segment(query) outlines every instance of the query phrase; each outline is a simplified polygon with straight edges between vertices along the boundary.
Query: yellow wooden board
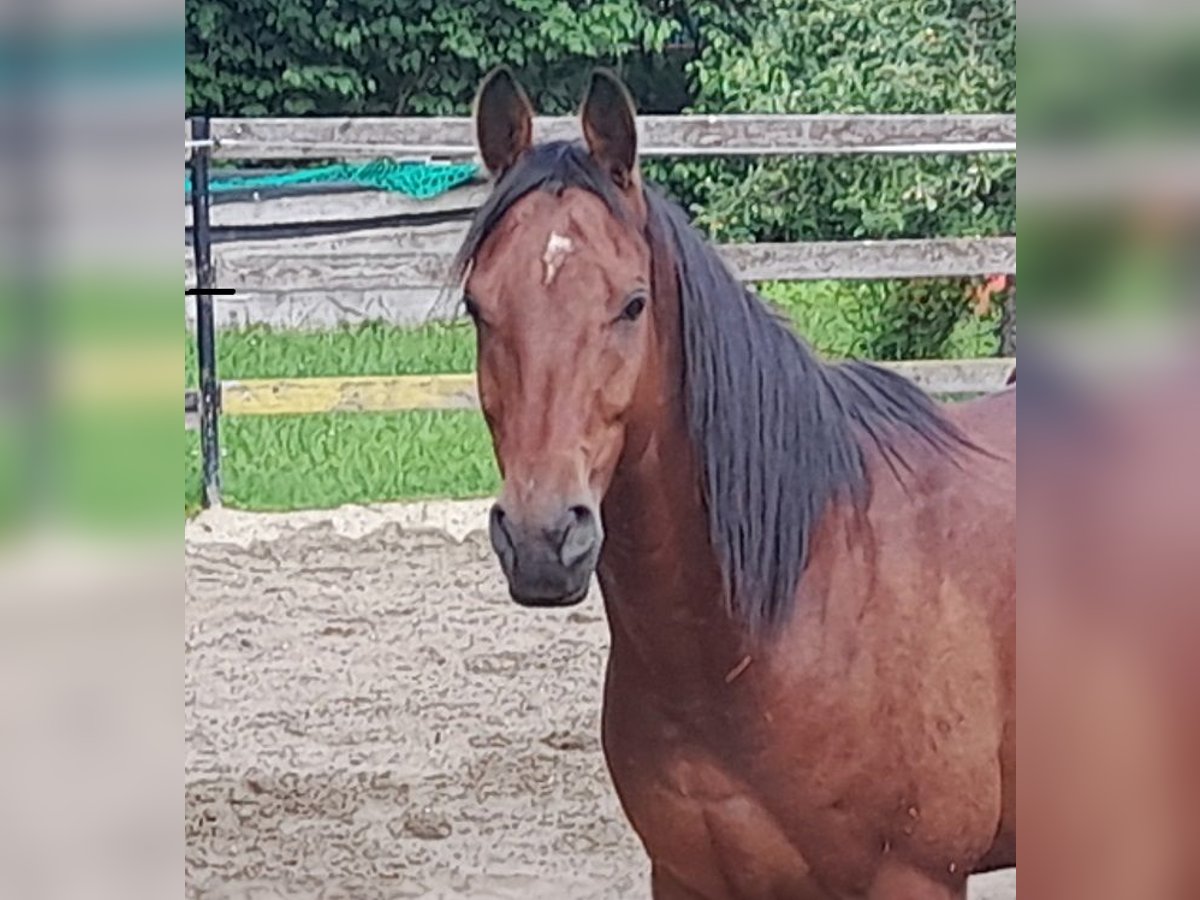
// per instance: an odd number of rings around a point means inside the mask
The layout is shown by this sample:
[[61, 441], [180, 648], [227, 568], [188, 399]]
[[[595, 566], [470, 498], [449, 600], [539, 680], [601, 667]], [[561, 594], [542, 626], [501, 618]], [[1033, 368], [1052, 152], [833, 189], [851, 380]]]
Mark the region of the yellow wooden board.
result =
[[[368, 376], [224, 381], [222, 385], [222, 413], [236, 416], [265, 415], [294, 415], [341, 412], [398, 412], [416, 410], [470, 410], [478, 407], [475, 375], [471, 374], [444, 374], [421, 376]], [[999, 359], [915, 361], [885, 364], [932, 392], [945, 393], [988, 391], [1001, 389], [1015, 364], [1014, 358]]]
[[474, 374], [421, 376], [375, 376], [287, 379], [264, 379], [227, 381], [222, 384], [222, 413], [230, 415], [277, 415], [343, 412], [392, 412], [408, 410], [445, 410], [478, 408]]

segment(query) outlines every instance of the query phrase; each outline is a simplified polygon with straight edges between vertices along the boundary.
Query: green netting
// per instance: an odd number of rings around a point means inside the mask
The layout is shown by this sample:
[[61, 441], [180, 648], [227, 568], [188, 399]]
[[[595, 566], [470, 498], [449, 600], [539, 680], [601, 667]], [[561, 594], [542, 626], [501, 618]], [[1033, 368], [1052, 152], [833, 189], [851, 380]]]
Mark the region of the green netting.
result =
[[[479, 170], [475, 163], [455, 164], [439, 164], [379, 158], [363, 164], [341, 163], [288, 173], [257, 176], [213, 176], [210, 181], [210, 191], [214, 193], [298, 185], [330, 183], [351, 183], [381, 190], [399, 192], [417, 199], [428, 199], [444, 193], [471, 180]], [[185, 175], [185, 190], [191, 192], [190, 175]]]

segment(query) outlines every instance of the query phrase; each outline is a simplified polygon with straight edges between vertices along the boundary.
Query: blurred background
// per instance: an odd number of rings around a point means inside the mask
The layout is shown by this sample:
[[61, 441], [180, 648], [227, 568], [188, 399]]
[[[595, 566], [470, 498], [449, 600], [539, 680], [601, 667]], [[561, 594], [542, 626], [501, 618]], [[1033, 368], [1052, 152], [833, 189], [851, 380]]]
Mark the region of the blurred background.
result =
[[169, 499], [178, 496], [179, 317], [170, 300], [181, 297], [178, 232], [163, 226], [178, 219], [179, 121], [183, 84], [183, 9], [144, 0], [100, 4], [3, 0], [0, 9], [0, 842], [0, 897], [164, 897], [179, 892], [180, 744], [181, 522]]
[[1019, 212], [1023, 314], [1020, 414], [1020, 664], [1023, 857], [1022, 888], [1038, 897], [1101, 898], [1194, 896], [1200, 883], [1197, 822], [1200, 698], [1195, 648], [1200, 632], [1200, 480], [1195, 442], [1200, 435], [1200, 362], [1197, 325], [1200, 267], [1200, 12], [1194, 4], [1044, 3], [1024, 10], [1020, 21], [1023, 151]]

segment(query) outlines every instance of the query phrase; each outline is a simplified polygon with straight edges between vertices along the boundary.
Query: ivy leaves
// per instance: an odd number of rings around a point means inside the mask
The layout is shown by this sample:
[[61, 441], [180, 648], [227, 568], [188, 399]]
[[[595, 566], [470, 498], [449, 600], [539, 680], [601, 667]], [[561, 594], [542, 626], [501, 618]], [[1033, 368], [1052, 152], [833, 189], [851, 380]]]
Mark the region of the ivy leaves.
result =
[[187, 7], [187, 105], [190, 112], [230, 115], [294, 114], [361, 115], [465, 115], [480, 77], [495, 64], [504, 62], [516, 68], [543, 111], [556, 114], [574, 110], [586, 71], [595, 63], [616, 64], [661, 53], [680, 26], [661, 3], [615, 0], [581, 4], [562, 0], [276, 0], [189, 0]]

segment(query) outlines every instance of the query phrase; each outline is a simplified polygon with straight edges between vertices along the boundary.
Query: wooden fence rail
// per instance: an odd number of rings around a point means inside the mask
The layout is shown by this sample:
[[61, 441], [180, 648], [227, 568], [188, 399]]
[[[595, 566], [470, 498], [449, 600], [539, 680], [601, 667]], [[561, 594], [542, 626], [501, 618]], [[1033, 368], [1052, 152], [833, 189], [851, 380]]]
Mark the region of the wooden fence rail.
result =
[[[229, 380], [221, 384], [221, 410], [224, 415], [247, 416], [356, 412], [392, 413], [419, 410], [475, 410], [478, 406], [475, 375], [465, 374], [329, 377]], [[1015, 366], [1015, 358], [971, 360], [937, 360], [882, 363], [933, 394], [982, 393], [1002, 389]], [[195, 410], [195, 396], [185, 399], [185, 417]]]
[[[440, 247], [404, 246], [405, 241], [391, 234], [367, 235], [338, 239], [335, 247], [297, 240], [283, 245], [221, 245], [215, 255], [217, 284], [235, 286], [239, 292], [318, 291], [358, 291], [385, 290], [398, 287], [438, 289], [447, 286], [454, 251]], [[776, 281], [978, 276], [1016, 273], [1016, 242], [1014, 237], [909, 240], [730, 244], [717, 248], [735, 272], [745, 281]], [[185, 259], [186, 277], [192, 279], [191, 259]]]
[[[727, 156], [816, 154], [1016, 152], [1016, 116], [1007, 114], [954, 115], [679, 115], [639, 117], [640, 151], [644, 156]], [[403, 157], [473, 158], [476, 153], [471, 119], [465, 117], [307, 118], [245, 118], [212, 120], [213, 155], [214, 159], [354, 159], [385, 155]], [[540, 117], [535, 120], [536, 139], [577, 139], [580, 130], [576, 117]]]

